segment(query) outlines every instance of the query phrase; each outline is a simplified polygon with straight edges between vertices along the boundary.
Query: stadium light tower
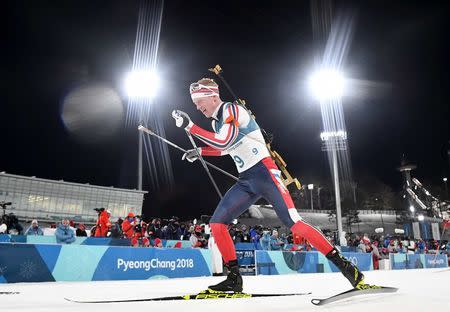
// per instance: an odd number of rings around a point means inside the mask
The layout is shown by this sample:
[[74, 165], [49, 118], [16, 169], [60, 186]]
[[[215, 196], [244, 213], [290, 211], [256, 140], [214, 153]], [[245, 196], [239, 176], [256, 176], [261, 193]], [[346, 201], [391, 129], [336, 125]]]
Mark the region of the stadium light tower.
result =
[[309, 80], [309, 85], [313, 96], [320, 101], [327, 100], [340, 99], [344, 93], [345, 85], [345, 80], [343, 74], [334, 70], [322, 69], [312, 74]]
[[447, 194], [445, 194], [447, 199], [448, 199], [448, 195], [447, 180], [448, 180], [447, 177], [445, 177], [441, 180], [443, 180], [445, 187], [445, 193]]
[[[125, 83], [125, 88], [129, 98], [133, 100], [141, 101], [141, 105], [143, 105], [155, 97], [159, 87], [159, 81], [158, 77], [156, 73], [152, 71], [132, 71], [126, 76]], [[138, 190], [142, 190], [142, 176], [143, 168], [142, 170], [143, 146], [143, 131], [138, 131], [139, 140], [138, 155]], [[139, 123], [140, 125], [143, 120], [143, 113], [142, 106], [138, 113]]]
[[311, 197], [310, 195], [311, 203], [311, 210], [313, 210], [313, 191], [314, 185], [312, 184], [308, 184], [308, 188], [310, 191]]
[[131, 71], [126, 77], [125, 82], [125, 86], [128, 96], [132, 98], [138, 98], [153, 99], [157, 92], [159, 85], [159, 81], [158, 77], [156, 73], [152, 71]]
[[[340, 123], [333, 120], [332, 122], [333, 126], [329, 129], [324, 129], [327, 131], [322, 132], [320, 136], [323, 143], [322, 149], [328, 152], [332, 159], [332, 175], [334, 180], [336, 209], [336, 215], [338, 235], [338, 243], [341, 244], [344, 240], [342, 236], [343, 232], [342, 223], [341, 202], [340, 195], [338, 161], [337, 151], [345, 151], [347, 145], [346, 141], [347, 135], [345, 128], [340, 128]], [[312, 74], [309, 80], [309, 86], [312, 94], [320, 104], [322, 109], [323, 105], [335, 106], [337, 102], [340, 102], [342, 96], [345, 90], [345, 80], [343, 75], [338, 71], [331, 69], [321, 69]]]

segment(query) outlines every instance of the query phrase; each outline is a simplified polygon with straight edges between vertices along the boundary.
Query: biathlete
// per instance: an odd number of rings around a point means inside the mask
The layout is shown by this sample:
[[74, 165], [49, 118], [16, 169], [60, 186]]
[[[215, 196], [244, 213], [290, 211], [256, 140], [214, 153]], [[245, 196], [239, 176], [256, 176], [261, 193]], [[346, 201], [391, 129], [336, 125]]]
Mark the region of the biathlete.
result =
[[306, 239], [319, 251], [335, 264], [354, 287], [360, 289], [364, 288], [364, 276], [352, 262], [343, 257], [341, 253], [331, 244], [319, 230], [305, 222], [296, 210], [291, 197], [281, 178], [281, 173], [279, 169], [271, 158], [259, 126], [244, 107], [235, 103], [223, 102], [220, 98], [218, 85], [212, 79], [204, 78], [190, 85], [190, 95], [197, 109], [206, 117], [212, 119], [212, 132], [203, 129], [193, 123], [187, 114], [181, 111], [173, 111], [172, 115], [176, 121], [177, 126], [183, 128], [208, 146], [190, 150], [183, 155], [183, 159], [193, 162], [198, 158], [198, 152], [203, 156], [217, 156], [230, 155], [234, 161], [239, 174], [239, 179], [227, 192], [219, 203], [210, 221], [212, 234], [221, 253], [225, 264], [229, 272], [225, 280], [215, 285], [209, 286], [209, 291], [222, 292], [243, 292], [243, 282], [239, 269], [234, 245], [226, 226], [244, 212], [260, 198], [264, 198], [272, 205], [280, 219], [293, 233]]

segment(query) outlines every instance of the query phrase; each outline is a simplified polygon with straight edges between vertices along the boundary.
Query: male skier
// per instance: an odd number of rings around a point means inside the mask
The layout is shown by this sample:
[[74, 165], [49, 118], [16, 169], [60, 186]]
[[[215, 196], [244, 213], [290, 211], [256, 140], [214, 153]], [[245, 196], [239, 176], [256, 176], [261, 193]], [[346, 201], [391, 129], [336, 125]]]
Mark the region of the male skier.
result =
[[219, 203], [210, 221], [210, 225], [214, 238], [229, 272], [225, 280], [216, 285], [209, 286], [209, 292], [243, 292], [243, 282], [239, 269], [234, 245], [227, 229], [227, 225], [249, 208], [255, 202], [262, 197], [271, 203], [280, 219], [294, 234], [305, 238], [319, 251], [335, 264], [354, 287], [360, 289], [364, 288], [364, 276], [354, 264], [343, 257], [339, 251], [331, 245], [321, 232], [304, 221], [295, 209], [291, 196], [282, 181], [280, 171], [271, 158], [259, 126], [244, 107], [235, 103], [224, 102], [220, 99], [218, 86], [212, 79], [202, 78], [198, 82], [190, 84], [190, 95], [197, 109], [206, 117], [212, 119], [213, 133], [205, 130], [194, 124], [186, 113], [176, 110], [172, 114], [177, 126], [183, 128], [208, 146], [187, 151], [182, 158], [192, 162], [198, 158], [198, 152], [202, 156], [215, 156], [230, 155], [234, 161], [239, 173], [239, 180], [227, 192]]

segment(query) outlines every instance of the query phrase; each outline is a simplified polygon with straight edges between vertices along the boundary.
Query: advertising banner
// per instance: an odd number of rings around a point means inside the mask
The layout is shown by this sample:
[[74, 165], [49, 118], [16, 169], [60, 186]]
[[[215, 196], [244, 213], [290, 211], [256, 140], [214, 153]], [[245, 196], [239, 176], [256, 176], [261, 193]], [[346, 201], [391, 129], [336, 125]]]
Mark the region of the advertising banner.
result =
[[23, 282], [70, 281], [117, 280], [143, 280], [153, 278], [162, 278], [211, 276], [211, 255], [208, 249], [189, 249], [143, 248], [100, 246], [74, 245], [7, 244], [1, 243], [0, 248], [0, 282], [6, 283]]
[[441, 254], [437, 255], [431, 254], [390, 254], [391, 265], [392, 269], [396, 270], [403, 269], [410, 269], [433, 268], [444, 268], [448, 267], [448, 260], [447, 255]]
[[439, 224], [437, 223], [432, 223], [431, 226], [432, 232], [432, 236], [434, 240], [438, 240], [442, 239], [440, 237]]
[[[273, 251], [262, 251], [256, 250], [256, 274], [273, 275], [282, 274], [305, 273], [338, 272], [339, 270], [324, 256], [318, 252], [310, 251], [311, 252]], [[344, 252], [343, 255], [358, 266], [362, 271], [373, 270], [372, 254]]]
[[254, 265], [255, 263], [255, 250], [236, 250], [236, 254], [239, 266], [247, 266]]

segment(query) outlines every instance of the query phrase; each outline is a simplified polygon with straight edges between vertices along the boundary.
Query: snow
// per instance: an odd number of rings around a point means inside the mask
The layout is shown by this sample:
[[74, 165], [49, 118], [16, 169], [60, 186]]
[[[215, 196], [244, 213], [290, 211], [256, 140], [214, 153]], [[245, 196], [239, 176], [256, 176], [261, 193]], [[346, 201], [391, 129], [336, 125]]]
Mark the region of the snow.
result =
[[140, 308], [144, 311], [208, 311], [219, 312], [256, 311], [260, 312], [267, 311], [354, 311], [363, 312], [400, 311], [404, 312], [421, 311], [450, 311], [449, 291], [450, 269], [427, 269], [365, 272], [367, 282], [387, 286], [400, 287], [399, 292], [392, 294], [382, 294], [363, 296], [320, 307], [315, 306], [310, 303], [311, 298], [323, 298], [349, 289], [349, 284], [340, 273], [325, 273], [267, 276], [244, 276], [244, 291], [255, 293], [271, 293], [312, 292], [312, 295], [285, 297], [215, 300], [179, 301], [121, 303], [97, 304], [82, 304], [65, 301], [64, 297], [83, 300], [120, 299], [172, 296], [198, 292], [209, 285], [220, 281], [224, 277], [211, 277], [134, 281], [68, 282], [0, 284], [0, 292], [20, 292], [20, 294], [0, 294], [0, 311], [28, 312], [104, 311], [112, 312]]

